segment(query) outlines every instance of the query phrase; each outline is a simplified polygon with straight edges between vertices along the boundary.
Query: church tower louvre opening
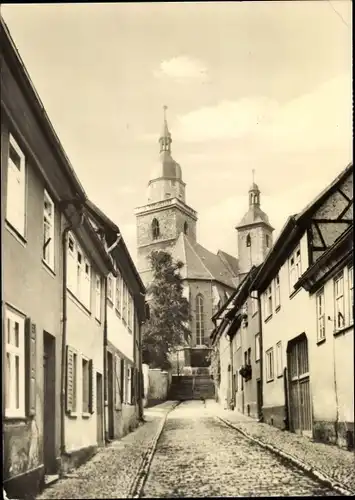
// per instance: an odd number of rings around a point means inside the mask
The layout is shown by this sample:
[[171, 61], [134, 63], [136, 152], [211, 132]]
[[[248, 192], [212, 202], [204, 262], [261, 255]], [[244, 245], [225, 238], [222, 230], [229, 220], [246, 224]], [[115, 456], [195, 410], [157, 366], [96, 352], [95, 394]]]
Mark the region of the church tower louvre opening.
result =
[[148, 183], [148, 196], [145, 204], [139, 207], [135, 211], [137, 222], [137, 246], [138, 270], [146, 286], [152, 279], [148, 257], [152, 250], [172, 250], [181, 232], [188, 235], [192, 240], [196, 240], [196, 231], [197, 213], [186, 202], [186, 185], [183, 180], [181, 166], [172, 158], [172, 136], [169, 129], [166, 113], [168, 108], [164, 105], [163, 123], [161, 132], [158, 140], [159, 148], [158, 160], [152, 171]]

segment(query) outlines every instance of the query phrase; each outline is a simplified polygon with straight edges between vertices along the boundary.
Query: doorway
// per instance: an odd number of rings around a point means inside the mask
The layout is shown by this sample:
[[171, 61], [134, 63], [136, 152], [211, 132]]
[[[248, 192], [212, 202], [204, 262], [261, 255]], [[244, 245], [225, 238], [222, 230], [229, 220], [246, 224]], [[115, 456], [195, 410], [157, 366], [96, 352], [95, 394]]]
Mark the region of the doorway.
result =
[[107, 352], [107, 381], [108, 403], [108, 438], [113, 440], [114, 436], [114, 419], [113, 421], [114, 413], [113, 390], [113, 356], [111, 352]]
[[311, 436], [312, 432], [311, 400], [310, 393], [309, 361], [308, 358], [308, 344], [306, 334], [302, 334], [301, 336], [290, 342], [287, 349], [288, 353], [289, 392], [290, 408], [290, 420], [291, 428], [294, 432], [306, 435]]
[[45, 474], [49, 475], [56, 473], [55, 433], [56, 392], [55, 375], [56, 364], [55, 347], [55, 337], [44, 331], [43, 334], [43, 381], [44, 385], [43, 392], [44, 415], [43, 424], [43, 449]]
[[103, 429], [103, 397], [102, 376], [100, 373], [96, 373], [96, 407], [97, 429], [97, 440], [98, 446], [103, 446], [104, 442]]
[[259, 378], [257, 381], [257, 413], [259, 420], [262, 416], [262, 388], [261, 381]]

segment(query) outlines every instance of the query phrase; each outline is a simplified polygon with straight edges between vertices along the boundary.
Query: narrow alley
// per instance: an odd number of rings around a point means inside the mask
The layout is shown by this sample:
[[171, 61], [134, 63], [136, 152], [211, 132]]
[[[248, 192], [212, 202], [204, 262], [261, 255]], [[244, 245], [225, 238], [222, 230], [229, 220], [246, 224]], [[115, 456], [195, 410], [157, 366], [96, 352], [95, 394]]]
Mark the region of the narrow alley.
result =
[[142, 492], [141, 496], [145, 498], [211, 497], [222, 496], [240, 497], [297, 496], [332, 496], [337, 494], [307, 476], [294, 466], [283, 461], [270, 452], [257, 445], [227, 426], [210, 413], [209, 409], [204, 407], [200, 401], [189, 401], [180, 405], [169, 414], [157, 447], [150, 469], [149, 475]]

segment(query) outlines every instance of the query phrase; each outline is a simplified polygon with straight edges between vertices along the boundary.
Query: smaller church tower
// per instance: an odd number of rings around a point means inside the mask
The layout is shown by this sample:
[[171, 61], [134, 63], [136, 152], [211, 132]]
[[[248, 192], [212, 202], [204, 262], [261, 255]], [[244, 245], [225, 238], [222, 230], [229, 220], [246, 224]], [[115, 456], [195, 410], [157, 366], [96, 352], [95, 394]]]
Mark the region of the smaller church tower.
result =
[[258, 186], [254, 181], [254, 170], [253, 173], [253, 181], [248, 193], [249, 209], [240, 222], [236, 227], [238, 234], [238, 246], [239, 268], [241, 277], [248, 273], [252, 266], [260, 265], [263, 262], [273, 243], [272, 238], [272, 234], [274, 230], [270, 223], [267, 215], [260, 209], [260, 191]]

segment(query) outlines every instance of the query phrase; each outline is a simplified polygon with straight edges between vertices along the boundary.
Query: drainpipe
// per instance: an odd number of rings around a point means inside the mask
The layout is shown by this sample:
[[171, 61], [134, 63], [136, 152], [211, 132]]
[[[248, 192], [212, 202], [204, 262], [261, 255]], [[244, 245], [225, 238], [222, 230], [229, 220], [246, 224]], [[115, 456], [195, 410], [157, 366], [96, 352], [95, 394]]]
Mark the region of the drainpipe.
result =
[[231, 381], [231, 399], [229, 403], [229, 408], [234, 411], [235, 403], [235, 395], [234, 380], [234, 376], [233, 357], [233, 346], [232, 344], [233, 340], [231, 336], [229, 340], [230, 354], [230, 365], [231, 369], [230, 373]]
[[263, 340], [262, 321], [262, 317], [261, 300], [259, 292], [257, 298], [258, 303], [259, 319], [259, 334], [260, 356], [260, 382], [261, 386], [260, 403], [261, 408], [260, 409], [260, 420], [262, 423], [263, 419], [263, 410], [262, 412], [263, 404], [263, 370]]
[[[143, 389], [144, 389], [143, 382], [143, 371], [142, 364], [143, 366], [142, 355], [142, 328], [144, 324], [144, 320], [143, 322], [137, 321], [138, 327], [138, 342], [139, 342], [138, 346], [139, 352], [138, 351], [139, 357], [139, 381], [138, 379], [139, 397], [138, 401], [139, 409], [139, 418], [142, 422], [144, 418], [143, 401], [144, 394]], [[145, 309], [145, 295], [141, 291], [139, 295], [143, 298], [144, 304], [144, 311]]]
[[104, 317], [103, 324], [104, 328], [103, 333], [103, 360], [104, 382], [104, 409], [103, 416], [104, 434], [105, 442], [107, 443], [109, 442], [108, 435], [108, 430], [107, 426], [108, 420], [108, 392], [107, 369], [107, 347], [108, 343], [107, 322], [107, 277], [105, 277], [104, 282]]
[[[65, 439], [65, 419], [66, 397], [66, 350], [67, 328], [67, 244], [68, 234], [73, 228], [74, 224], [72, 222], [67, 226], [66, 226], [62, 234], [62, 243], [63, 265], [62, 274], [63, 272], [62, 285], [62, 303], [63, 307], [62, 318], [62, 346], [61, 369], [61, 435], [61, 457], [65, 456], [66, 452]], [[83, 224], [84, 216], [82, 213], [79, 225]]]

